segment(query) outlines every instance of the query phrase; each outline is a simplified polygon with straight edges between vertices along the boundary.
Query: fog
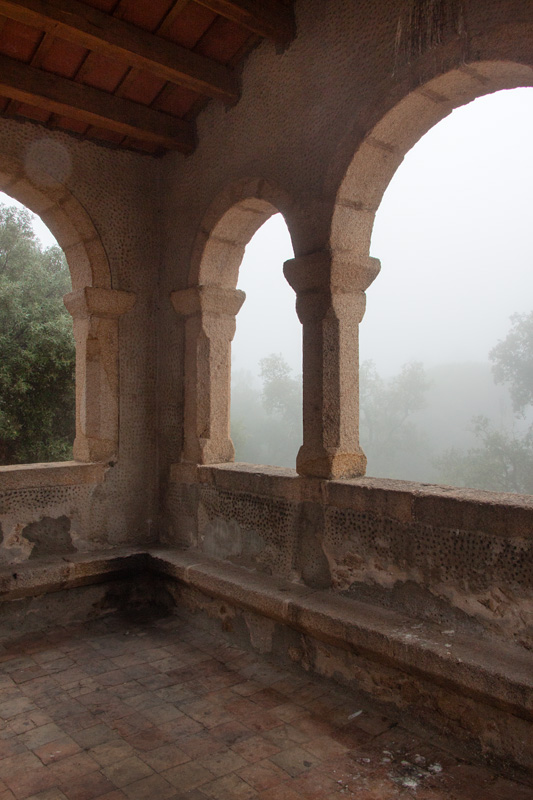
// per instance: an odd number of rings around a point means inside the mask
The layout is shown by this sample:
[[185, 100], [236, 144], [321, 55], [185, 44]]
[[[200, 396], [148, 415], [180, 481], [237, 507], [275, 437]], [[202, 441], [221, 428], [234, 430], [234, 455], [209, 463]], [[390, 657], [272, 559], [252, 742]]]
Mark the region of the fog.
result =
[[[367, 291], [367, 310], [360, 331], [360, 362], [372, 361], [381, 382], [378, 395], [375, 382], [367, 400], [374, 407], [394, 401], [394, 378], [408, 362], [421, 362], [427, 384], [420, 407], [409, 414], [403, 441], [381, 442], [386, 455], [374, 453], [367, 423], [361, 420], [361, 440], [369, 459], [369, 473], [425, 481], [444, 480], [439, 458], [452, 446], [462, 453], [488, 444], [476, 431], [474, 418], [484, 415], [490, 422], [490, 432], [498, 431], [516, 444], [525, 438], [529, 429], [530, 409], [525, 409], [525, 419], [514, 414], [507, 387], [494, 384], [488, 352], [509, 333], [511, 314], [532, 312], [533, 224], [533, 147], [533, 89], [519, 89], [486, 96], [458, 109], [428, 132], [406, 156], [386, 191], [376, 217], [370, 253], [381, 260], [381, 273]], [[282, 276], [282, 262], [293, 255], [287, 228], [280, 214], [266, 222], [249, 244], [241, 267], [238, 285], [248, 296], [239, 315], [233, 349], [233, 367], [242, 387], [244, 369], [248, 390], [255, 380], [260, 398], [261, 388], [259, 360], [272, 353], [280, 353], [296, 378], [301, 372], [301, 328], [294, 310], [294, 294]], [[241, 427], [249, 416], [234, 389], [235, 414]], [[451, 482], [481, 486], [481, 480], [472, 476]], [[507, 485], [480, 487], [516, 490]], [[256, 441], [258, 452], [265, 443]]]
[[[361, 442], [369, 460], [367, 474], [532, 493], [533, 486], [508, 477], [519, 468], [533, 474], [533, 436], [531, 404], [516, 414], [506, 385], [495, 385], [488, 352], [509, 333], [511, 314], [533, 312], [533, 201], [533, 89], [517, 89], [486, 96], [456, 110], [427, 133], [406, 156], [385, 192], [374, 226], [370, 253], [381, 260], [381, 272], [367, 292], [367, 310], [360, 330], [361, 392]], [[295, 296], [282, 274], [283, 261], [293, 256], [289, 232], [280, 214], [267, 221], [249, 243], [240, 271], [238, 287], [248, 296], [237, 318], [237, 331], [232, 349], [232, 432], [239, 460], [293, 466], [301, 437], [301, 327], [295, 312]], [[35, 216], [35, 232], [46, 247], [56, 242], [47, 227]], [[10, 197], [0, 196], [0, 202], [13, 203]], [[274, 354], [281, 358], [262, 362]]]

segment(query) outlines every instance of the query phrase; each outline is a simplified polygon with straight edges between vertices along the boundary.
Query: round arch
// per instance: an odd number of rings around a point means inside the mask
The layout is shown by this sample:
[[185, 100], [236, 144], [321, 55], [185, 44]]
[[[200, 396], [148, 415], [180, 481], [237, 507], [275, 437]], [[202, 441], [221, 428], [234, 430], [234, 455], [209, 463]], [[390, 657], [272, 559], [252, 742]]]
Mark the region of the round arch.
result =
[[246, 246], [259, 227], [275, 213], [281, 212], [286, 220], [290, 219], [291, 203], [287, 193], [263, 179], [244, 179], [231, 185], [214, 200], [205, 214], [194, 244], [188, 279], [188, 288], [172, 293], [171, 298], [175, 310], [185, 321], [184, 439], [182, 462], [199, 464], [233, 462], [235, 451], [230, 436], [230, 386], [231, 342], [235, 333], [237, 314], [244, 300], [244, 293], [236, 289], [240, 267]]
[[357, 149], [337, 191], [330, 232], [330, 245], [333, 256], [342, 260], [368, 256], [375, 216], [385, 191], [395, 172], [406, 154], [424, 134], [456, 108], [484, 95], [504, 89], [533, 86], [533, 66], [509, 61], [483, 61], [471, 66], [463, 66], [436, 77], [411, 92], [388, 111], [367, 135]]
[[62, 184], [50, 181], [50, 186], [38, 187], [26, 176], [23, 165], [12, 158], [0, 155], [0, 190], [21, 203], [42, 219], [57, 240], [65, 255], [70, 270], [73, 290], [89, 287], [104, 289], [112, 289], [111, 271], [108, 258], [98, 233], [88, 213], [72, 193]]
[[88, 213], [72, 193], [61, 183], [44, 172], [38, 185], [28, 177], [23, 164], [8, 156], [0, 155], [0, 189], [39, 216], [55, 236], [66, 257], [71, 276], [73, 291], [65, 296], [64, 302], [73, 319], [74, 336], [76, 343], [76, 437], [74, 443], [74, 458], [78, 461], [87, 462], [108, 461], [117, 457], [119, 439], [118, 321], [120, 316], [130, 310], [135, 302], [135, 294], [113, 289], [109, 261], [99, 235]]
[[274, 214], [281, 213], [284, 217], [292, 237], [291, 228], [291, 215], [292, 203], [290, 198], [284, 190], [272, 183], [263, 179], [244, 179], [231, 185], [217, 196], [208, 209], [203, 219], [194, 243], [189, 274], [188, 286], [210, 285], [228, 289], [236, 289], [238, 274], [246, 246], [259, 228]]

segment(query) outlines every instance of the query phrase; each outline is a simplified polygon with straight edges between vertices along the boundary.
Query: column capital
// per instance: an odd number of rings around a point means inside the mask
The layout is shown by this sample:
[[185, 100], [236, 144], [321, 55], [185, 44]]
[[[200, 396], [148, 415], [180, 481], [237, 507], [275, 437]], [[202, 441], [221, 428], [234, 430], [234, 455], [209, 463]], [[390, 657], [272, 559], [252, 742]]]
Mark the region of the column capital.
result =
[[65, 295], [63, 299], [66, 308], [74, 319], [84, 319], [92, 316], [110, 319], [119, 317], [132, 309], [136, 301], [136, 293], [95, 287], [85, 287]]
[[380, 270], [380, 260], [369, 256], [340, 254], [335, 254], [324, 250], [291, 259], [285, 262], [283, 271], [288, 282], [298, 295], [309, 293], [327, 293], [331, 294], [364, 292], [378, 275]]
[[170, 298], [175, 311], [178, 315], [187, 317], [199, 314], [208, 314], [235, 317], [242, 305], [246, 296], [242, 290], [230, 289], [214, 285], [201, 285], [181, 290], [172, 292]]

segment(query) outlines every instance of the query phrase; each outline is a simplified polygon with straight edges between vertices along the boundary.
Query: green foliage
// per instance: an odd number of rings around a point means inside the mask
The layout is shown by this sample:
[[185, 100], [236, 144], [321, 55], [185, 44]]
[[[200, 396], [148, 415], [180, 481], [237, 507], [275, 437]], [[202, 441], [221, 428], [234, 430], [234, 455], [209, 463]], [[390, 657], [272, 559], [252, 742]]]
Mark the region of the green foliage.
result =
[[426, 394], [431, 382], [427, 379], [422, 363], [411, 362], [404, 365], [399, 374], [388, 380], [383, 379], [378, 373], [373, 361], [364, 361], [360, 368], [360, 434], [361, 444], [368, 460], [368, 474], [378, 477], [405, 475], [406, 464], [411, 462], [415, 453], [423, 449], [424, 439], [412, 419], [412, 415], [426, 406]]
[[[499, 429], [495, 428], [485, 416], [479, 416], [472, 419], [477, 445], [465, 452], [452, 448], [446, 451], [436, 463], [441, 472], [441, 481], [452, 484], [498, 491], [528, 494], [533, 493], [533, 426], [522, 427], [522, 431]], [[516, 314], [511, 317], [512, 327], [505, 339], [499, 342], [490, 352], [489, 357], [493, 364], [493, 373], [496, 383], [508, 383], [515, 413], [514, 428], [519, 428], [520, 419], [524, 417], [529, 406], [533, 405], [533, 311], [528, 314]]]
[[62, 460], [70, 458], [74, 431], [75, 388], [74, 381], [75, 353], [71, 319], [63, 304], [62, 297], [70, 288], [70, 276], [63, 252], [57, 247], [42, 250], [32, 231], [30, 212], [0, 205], [0, 464], [10, 464]]
[[533, 311], [528, 314], [515, 314], [511, 316], [512, 327], [505, 339], [497, 344], [490, 352], [489, 357], [493, 364], [493, 374], [497, 383], [510, 383], [510, 392], [516, 413], [523, 412], [526, 406], [533, 404]]
[[247, 371], [234, 374], [232, 379], [231, 432], [236, 451], [236, 461], [294, 467], [297, 452], [302, 440], [302, 408], [301, 381], [293, 376], [290, 368], [280, 354], [273, 354], [260, 360], [260, 371], [262, 386], [260, 391], [254, 388], [252, 376]]
[[473, 418], [473, 430], [479, 445], [464, 452], [452, 447], [437, 460], [437, 464], [441, 471], [441, 480], [445, 483], [494, 491], [529, 494], [533, 493], [533, 431], [531, 426], [523, 436], [495, 429], [486, 417], [481, 416]]

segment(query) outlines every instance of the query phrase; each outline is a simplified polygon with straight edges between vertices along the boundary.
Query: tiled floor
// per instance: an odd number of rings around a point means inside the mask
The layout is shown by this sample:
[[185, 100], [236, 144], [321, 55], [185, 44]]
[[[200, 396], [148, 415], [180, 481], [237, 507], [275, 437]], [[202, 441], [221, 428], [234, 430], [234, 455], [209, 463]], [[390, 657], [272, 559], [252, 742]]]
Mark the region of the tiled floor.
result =
[[533, 789], [504, 779], [480, 767], [459, 760], [430, 740], [417, 737], [358, 702], [354, 697], [308, 677], [271, 666], [259, 658], [172, 619], [133, 625], [114, 619], [18, 641], [0, 650], [0, 800], [31, 798], [35, 800], [177, 800], [182, 797], [191, 800], [284, 800], [337, 798], [431, 800], [533, 800]]

